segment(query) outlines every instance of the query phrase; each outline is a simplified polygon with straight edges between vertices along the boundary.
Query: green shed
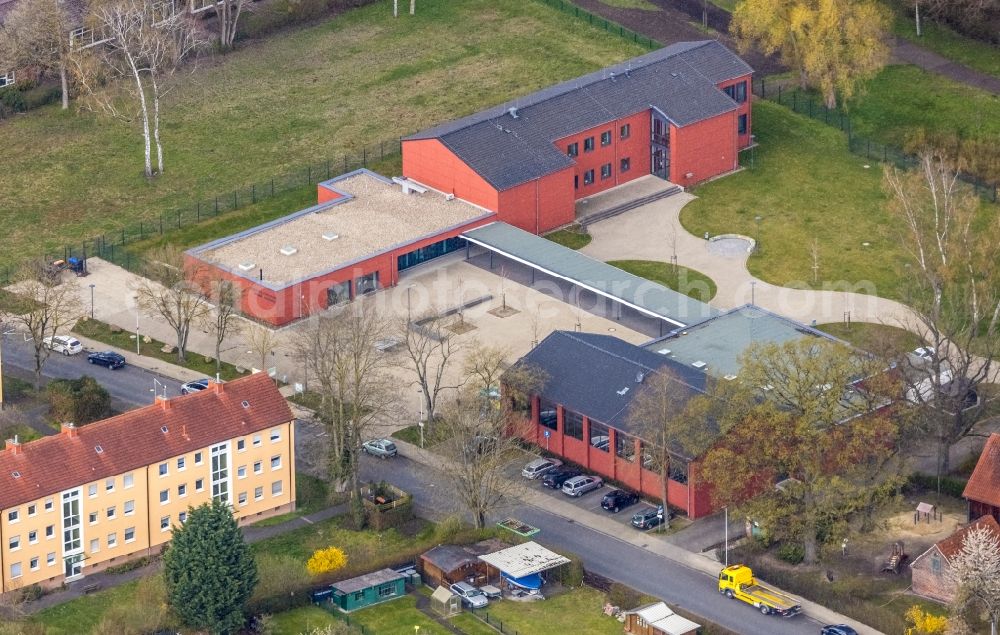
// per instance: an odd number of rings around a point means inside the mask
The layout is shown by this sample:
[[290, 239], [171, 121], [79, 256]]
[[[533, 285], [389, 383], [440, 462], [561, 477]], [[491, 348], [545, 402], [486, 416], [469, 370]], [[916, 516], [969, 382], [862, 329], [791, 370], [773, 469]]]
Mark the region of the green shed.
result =
[[405, 584], [406, 576], [400, 572], [389, 569], [383, 569], [374, 572], [335, 583], [331, 585], [332, 595], [331, 602], [346, 613], [405, 595]]

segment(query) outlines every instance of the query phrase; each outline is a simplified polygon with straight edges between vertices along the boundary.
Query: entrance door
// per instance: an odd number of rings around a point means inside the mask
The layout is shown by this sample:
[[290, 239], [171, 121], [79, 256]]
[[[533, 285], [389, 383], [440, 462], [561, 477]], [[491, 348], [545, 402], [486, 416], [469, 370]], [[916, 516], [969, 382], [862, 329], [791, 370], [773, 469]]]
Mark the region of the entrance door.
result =
[[83, 556], [81, 553], [76, 555], [65, 557], [65, 577], [68, 579], [74, 578], [82, 574]]
[[654, 111], [652, 115], [651, 138], [651, 160], [650, 173], [665, 180], [669, 180], [670, 154], [670, 146], [669, 123]]
[[669, 180], [669, 156], [664, 148], [652, 145], [652, 160], [651, 173], [656, 176], [665, 180]]

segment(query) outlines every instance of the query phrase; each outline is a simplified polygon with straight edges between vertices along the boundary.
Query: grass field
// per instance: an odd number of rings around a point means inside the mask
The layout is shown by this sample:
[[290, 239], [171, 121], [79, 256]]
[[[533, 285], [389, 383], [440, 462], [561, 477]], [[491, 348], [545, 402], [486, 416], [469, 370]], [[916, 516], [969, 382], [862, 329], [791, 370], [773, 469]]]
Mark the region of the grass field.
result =
[[703, 302], [708, 302], [714, 297], [717, 291], [717, 286], [713, 280], [698, 271], [681, 266], [672, 266], [668, 263], [663, 262], [636, 260], [621, 260], [607, 262], [611, 265], [643, 278], [653, 281]]
[[491, 603], [487, 609], [491, 622], [502, 621], [506, 632], [515, 631], [519, 633], [542, 635], [549, 632], [553, 624], [572, 624], [574, 633], [581, 635], [619, 635], [622, 631], [622, 625], [614, 618], [604, 615], [601, 610], [606, 596], [598, 590], [586, 586], [551, 597], [547, 597], [545, 601], [528, 603], [507, 601]]
[[141, 173], [141, 139], [136, 130], [105, 118], [47, 107], [0, 123], [0, 144], [19, 151], [6, 155], [0, 177], [0, 216], [6, 241], [0, 265], [45, 248], [55, 250], [63, 245], [175, 207], [312, 162], [360, 153], [361, 148], [466, 114], [643, 52], [634, 44], [538, 2], [493, 2], [489, 0], [442, 0], [422, 5], [416, 16], [393, 20], [388, 3], [375, 3], [315, 26], [286, 31], [208, 61], [168, 98], [163, 116], [166, 174], [148, 183]]
[[83, 596], [75, 600], [46, 609], [31, 618], [31, 622], [42, 624], [45, 628], [46, 635], [78, 635], [90, 632], [101, 621], [108, 609], [116, 604], [129, 601], [138, 587], [138, 582], [130, 582], [101, 592]]
[[927, 19], [922, 22], [922, 35], [918, 38], [914, 20], [907, 16], [898, 16], [894, 24], [894, 33], [947, 58], [988, 74], [1000, 77], [1000, 48], [959, 34], [945, 25], [940, 25]]
[[[681, 214], [682, 225], [694, 235], [732, 233], [756, 236], [755, 216], [760, 215], [760, 252], [747, 262], [752, 274], [775, 284], [805, 288], [833, 285], [839, 288], [849, 287], [887, 297], [898, 297], [896, 272], [903, 261], [897, 238], [892, 232], [881, 186], [881, 171], [876, 163], [866, 170], [862, 159], [848, 152], [846, 138], [839, 130], [794, 113], [776, 104], [761, 100], [754, 103], [753, 124], [760, 146], [755, 152], [752, 169], [700, 186], [693, 191], [699, 198], [686, 205]], [[814, 285], [810, 245], [814, 237], [820, 245], [818, 283]], [[742, 162], [749, 166], [748, 156]]]
[[585, 230], [577, 226], [559, 230], [543, 236], [550, 240], [570, 249], [579, 250], [586, 246], [591, 242], [592, 238]]
[[603, 4], [613, 7], [627, 9], [636, 9], [650, 11], [660, 11], [659, 7], [647, 0], [598, 0]]
[[922, 345], [920, 338], [911, 332], [898, 327], [879, 324], [854, 322], [849, 325], [842, 323], [829, 323], [817, 325], [817, 329], [841, 339], [863, 350], [876, 351], [910, 351]]
[[308, 606], [272, 615], [273, 625], [272, 635], [307, 635], [317, 628], [321, 629], [328, 626], [336, 624], [338, 619], [325, 610], [315, 606]]
[[415, 626], [419, 626], [419, 633], [431, 635], [449, 635], [449, 631], [416, 608], [416, 599], [410, 595], [388, 602], [354, 612], [350, 616], [351, 622], [363, 625], [369, 632], [379, 635], [413, 635], [416, 631]]

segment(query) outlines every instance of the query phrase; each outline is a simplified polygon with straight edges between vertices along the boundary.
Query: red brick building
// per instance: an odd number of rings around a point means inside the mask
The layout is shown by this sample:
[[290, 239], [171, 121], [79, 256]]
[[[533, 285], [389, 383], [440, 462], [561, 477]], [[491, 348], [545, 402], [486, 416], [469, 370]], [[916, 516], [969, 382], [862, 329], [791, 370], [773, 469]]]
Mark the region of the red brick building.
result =
[[948, 537], [933, 545], [910, 564], [912, 579], [912, 587], [915, 594], [945, 603], [952, 603], [956, 591], [955, 584], [948, 579], [947, 572], [950, 560], [961, 550], [965, 537], [973, 528], [984, 527], [1000, 539], [1000, 524], [990, 516], [984, 516], [953, 533]]
[[963, 496], [968, 502], [968, 517], [970, 521], [987, 515], [992, 516], [995, 520], [1000, 521], [1000, 434], [992, 433], [988, 439], [972, 474], [963, 492]]
[[575, 201], [650, 173], [686, 187], [738, 169], [738, 151], [751, 145], [750, 95], [751, 67], [717, 41], [680, 43], [511, 101], [506, 104], [414, 134], [403, 140], [403, 172], [408, 178], [497, 212], [498, 219], [536, 234], [574, 222]]

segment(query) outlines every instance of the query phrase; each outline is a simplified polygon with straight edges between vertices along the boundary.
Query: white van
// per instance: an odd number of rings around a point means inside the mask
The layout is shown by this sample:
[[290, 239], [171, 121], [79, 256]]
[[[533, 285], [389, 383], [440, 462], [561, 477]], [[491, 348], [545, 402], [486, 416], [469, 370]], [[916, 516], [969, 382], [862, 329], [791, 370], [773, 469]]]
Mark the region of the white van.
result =
[[522, 476], [529, 479], [537, 479], [547, 472], [562, 465], [562, 462], [556, 459], [544, 458], [539, 458], [528, 463], [522, 470]]

